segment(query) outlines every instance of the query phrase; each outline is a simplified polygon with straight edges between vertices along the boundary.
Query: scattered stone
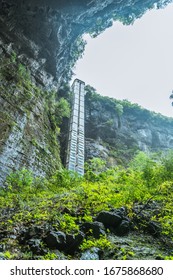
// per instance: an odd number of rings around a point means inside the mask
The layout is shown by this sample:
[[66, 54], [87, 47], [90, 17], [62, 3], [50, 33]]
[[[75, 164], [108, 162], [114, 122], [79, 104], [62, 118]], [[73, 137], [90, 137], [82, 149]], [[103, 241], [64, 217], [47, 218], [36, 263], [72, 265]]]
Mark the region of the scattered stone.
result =
[[41, 248], [41, 241], [43, 240], [37, 239], [30, 239], [28, 242], [29, 247], [30, 245], [30, 249], [33, 253], [38, 254], [44, 254], [45, 252], [46, 251]]
[[111, 227], [116, 228], [121, 223], [122, 219], [122, 215], [120, 215], [114, 212], [105, 211], [101, 211], [103, 212], [100, 212], [96, 218], [96, 221], [103, 223], [105, 227], [109, 228]]
[[161, 227], [159, 223], [154, 221], [150, 221], [148, 224], [147, 229], [150, 234], [157, 237], [158, 236], [159, 236], [161, 231]]
[[127, 220], [123, 220], [119, 226], [118, 226], [116, 230], [116, 234], [119, 234], [117, 235], [122, 236], [128, 234], [130, 230], [130, 222]]
[[119, 216], [123, 218], [127, 215], [127, 212], [126, 207], [120, 207], [122, 208], [114, 209], [112, 211], [113, 213], [118, 215]]
[[59, 251], [60, 250], [53, 250], [52, 252], [56, 255], [56, 259], [59, 260], [68, 260], [68, 258], [64, 253]]
[[65, 252], [70, 253], [68, 254], [73, 254], [75, 251], [79, 249], [79, 247], [81, 244], [85, 236], [86, 235], [82, 232], [79, 232], [79, 233], [75, 235], [76, 234], [67, 234], [66, 237]]
[[0, 253], [0, 260], [5, 260], [7, 258], [5, 258], [3, 253]]
[[54, 231], [50, 231], [45, 238], [45, 240], [44, 240], [48, 247], [54, 249], [52, 248], [57, 249], [61, 250], [64, 249], [66, 242], [66, 237], [65, 233], [64, 233], [60, 231], [56, 232]]
[[82, 229], [85, 233], [86, 234], [92, 234], [95, 238], [99, 238], [101, 236], [99, 235], [104, 235], [105, 233], [105, 229], [103, 223], [96, 221], [94, 222], [86, 222], [82, 225]]
[[83, 253], [82, 254], [80, 258], [80, 260], [99, 260], [99, 255], [100, 249], [96, 247], [94, 247], [92, 248], [88, 250], [87, 250]]
[[29, 232], [28, 229], [24, 228], [22, 230], [21, 228], [20, 234], [18, 238], [19, 244], [23, 244], [22, 245], [26, 244], [29, 239], [32, 238], [32, 237]]
[[2, 244], [0, 244], [0, 252], [3, 252], [4, 250], [4, 248]]

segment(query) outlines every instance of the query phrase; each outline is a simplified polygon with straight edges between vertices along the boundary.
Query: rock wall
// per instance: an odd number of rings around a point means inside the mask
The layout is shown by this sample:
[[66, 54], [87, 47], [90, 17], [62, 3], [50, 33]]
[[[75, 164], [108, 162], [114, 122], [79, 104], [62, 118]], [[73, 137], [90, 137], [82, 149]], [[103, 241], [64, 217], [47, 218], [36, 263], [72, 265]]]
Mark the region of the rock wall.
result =
[[83, 33], [90, 33], [94, 36], [112, 25], [112, 20], [119, 20], [126, 24], [132, 23], [135, 19], [140, 17], [149, 9], [156, 7], [163, 7], [172, 0], [122, 0], [118, 1], [110, 0], [72, 0], [63, 0], [59, 1], [55, 0], [33, 0], [29, 1], [25, 0], [2, 0], [0, 3], [0, 34], [7, 43], [12, 42], [21, 54], [25, 53], [28, 57], [36, 59], [39, 63], [39, 67], [45, 69], [55, 77], [60, 82], [70, 78], [74, 64], [83, 51], [84, 45], [80, 38]]
[[[127, 163], [138, 150], [150, 152], [166, 151], [173, 148], [173, 119], [154, 113], [142, 108], [136, 104], [132, 104], [127, 101], [120, 101], [110, 98], [101, 96], [97, 94], [92, 90], [88, 90], [85, 98], [86, 110], [86, 124], [85, 122], [86, 130], [86, 160], [87, 160], [93, 157], [100, 157], [106, 160], [109, 166], [119, 163]], [[117, 104], [122, 105], [122, 111], [121, 115], [118, 113]]]
[[26, 168], [32, 170], [35, 175], [43, 176], [50, 173], [54, 170], [61, 167], [60, 155], [60, 149], [56, 130], [52, 127], [49, 103], [51, 96], [42, 88], [37, 86], [35, 78], [26, 70], [25, 66], [18, 61], [14, 61], [12, 49], [4, 45], [0, 46], [1, 57], [0, 78], [0, 160], [0, 186], [8, 174], [15, 170]]
[[[172, 0], [122, 0], [118, 1], [110, 0], [87, 0], [83, 1], [77, 0], [63, 0], [59, 1], [55, 0], [33, 0], [29, 1], [23, 0], [0, 0], [0, 55], [9, 57], [13, 51], [17, 54], [17, 60], [30, 70], [33, 83], [44, 90], [58, 89], [64, 82], [67, 83], [71, 77], [73, 67], [78, 58], [82, 55], [86, 43], [80, 37], [85, 33], [90, 33], [95, 36], [107, 28], [112, 25], [112, 20], [119, 20], [126, 24], [130, 24], [137, 18], [141, 17], [147, 10], [157, 6], [158, 8], [163, 7]], [[30, 94], [26, 93], [26, 85], [21, 88], [13, 78], [1, 76], [0, 84], [1, 82], [0, 101], [1, 107], [0, 112], [1, 116], [0, 131], [0, 182], [12, 171], [22, 167], [32, 168], [35, 174], [44, 174], [60, 166], [59, 151], [59, 146], [57, 138], [51, 126], [48, 112], [45, 111], [46, 101], [46, 96], [42, 95], [36, 96], [36, 89], [30, 89]], [[12, 69], [15, 73], [16, 68]]]

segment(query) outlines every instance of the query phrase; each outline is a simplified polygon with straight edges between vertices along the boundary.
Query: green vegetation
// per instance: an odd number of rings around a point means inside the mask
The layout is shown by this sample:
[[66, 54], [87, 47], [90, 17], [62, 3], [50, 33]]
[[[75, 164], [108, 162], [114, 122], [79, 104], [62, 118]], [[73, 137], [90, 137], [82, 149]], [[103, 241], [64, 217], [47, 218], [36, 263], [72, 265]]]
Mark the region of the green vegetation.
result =
[[109, 8], [108, 6], [106, 15], [101, 14], [96, 19], [94, 18], [93, 26], [89, 31], [90, 34], [93, 38], [96, 37], [101, 33], [107, 28], [111, 27], [114, 21], [118, 21], [122, 23], [124, 25], [132, 25], [137, 19], [142, 17], [143, 14], [147, 11], [157, 7], [158, 9], [163, 8], [167, 6], [167, 4], [171, 2], [171, 0], [161, 0], [156, 3], [152, 1], [148, 1], [147, 6], [146, 8], [146, 2], [137, 2], [132, 6], [128, 6], [121, 8], [119, 6], [120, 3], [115, 4], [115, 8], [112, 3]]
[[[97, 159], [91, 160], [90, 165], [87, 164], [85, 176], [81, 177], [74, 173], [66, 170], [57, 171], [50, 179], [34, 178], [30, 172], [26, 170], [19, 171], [10, 175], [5, 183], [6, 187], [0, 189], [0, 206], [1, 210], [0, 223], [0, 232], [12, 232], [19, 233], [22, 228], [29, 227], [49, 225], [53, 226], [55, 230], [62, 231], [67, 234], [77, 235], [79, 231], [81, 223], [88, 222], [92, 222], [95, 216], [101, 211], [115, 209], [124, 206], [127, 210], [129, 218], [133, 220], [136, 215], [133, 210], [135, 205], [142, 205], [144, 209], [151, 201], [159, 205], [159, 209], [156, 213], [151, 211], [150, 220], [156, 222], [160, 225], [162, 238], [168, 238], [173, 241], [173, 207], [172, 203], [173, 197], [173, 153], [171, 152], [164, 156], [156, 154], [147, 155], [141, 152], [129, 163], [129, 168], [117, 167], [110, 169], [105, 169], [103, 160]], [[2, 242], [6, 249], [5, 257], [10, 258], [32, 258], [34, 257], [27, 246], [21, 247], [17, 239], [12, 239], [5, 237]], [[80, 246], [80, 250], [83, 251], [92, 247], [97, 247], [103, 250], [108, 250], [116, 246], [112, 244], [108, 233], [96, 239], [91, 235], [85, 238], [83, 242]], [[146, 224], [144, 220], [135, 227], [139, 232], [145, 230]], [[121, 258], [133, 258], [134, 252], [125, 252], [124, 256], [121, 248]], [[48, 252], [41, 258], [54, 258], [53, 252]], [[46, 247], [43, 241], [42, 248]], [[14, 253], [16, 248], [18, 248], [18, 252]], [[166, 256], [168, 259], [172, 256]]]

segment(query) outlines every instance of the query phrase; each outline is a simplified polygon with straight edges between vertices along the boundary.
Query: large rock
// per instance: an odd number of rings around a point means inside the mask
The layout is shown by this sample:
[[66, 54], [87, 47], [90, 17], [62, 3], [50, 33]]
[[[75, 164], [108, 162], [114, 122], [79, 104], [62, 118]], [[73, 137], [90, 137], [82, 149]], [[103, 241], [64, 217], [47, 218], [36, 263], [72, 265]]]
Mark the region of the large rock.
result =
[[79, 247], [81, 244], [85, 236], [83, 232], [78, 232], [78, 234], [67, 234], [66, 237], [66, 242], [65, 246], [64, 251], [70, 254], [73, 254], [77, 249], [78, 251]]
[[109, 228], [111, 227], [115, 228], [118, 227], [122, 220], [122, 215], [120, 213], [116, 213], [107, 211], [103, 211], [101, 212], [100, 212], [96, 218], [96, 221], [103, 223], [105, 227]]
[[64, 233], [60, 231], [56, 232], [54, 231], [50, 231], [47, 235], [44, 240], [48, 247], [48, 248], [52, 249], [56, 249], [63, 250], [65, 248], [66, 242], [66, 237], [65, 233]]
[[42, 247], [42, 240], [40, 239], [30, 239], [30, 241], [29, 239], [27, 243], [29, 246], [31, 251], [35, 254], [45, 254], [47, 252], [45, 248], [44, 250]]
[[29, 241], [27, 240], [34, 239], [41, 239], [44, 235], [47, 230], [47, 229], [41, 226], [32, 226], [34, 227], [25, 228], [27, 227], [21, 228], [20, 233], [18, 237], [18, 240], [20, 244], [25, 244]]
[[91, 234], [96, 238], [98, 238], [101, 236], [99, 235], [104, 235], [105, 233], [105, 229], [103, 223], [96, 221], [94, 222], [86, 222], [82, 225], [82, 229], [85, 233], [86, 234], [92, 235]]
[[160, 235], [161, 231], [161, 226], [158, 222], [152, 221], [151, 220], [148, 224], [147, 229], [150, 234], [156, 237], [158, 237]]
[[116, 229], [116, 234], [120, 236], [122, 236], [128, 234], [130, 230], [130, 221], [126, 220], [123, 220], [120, 224]]

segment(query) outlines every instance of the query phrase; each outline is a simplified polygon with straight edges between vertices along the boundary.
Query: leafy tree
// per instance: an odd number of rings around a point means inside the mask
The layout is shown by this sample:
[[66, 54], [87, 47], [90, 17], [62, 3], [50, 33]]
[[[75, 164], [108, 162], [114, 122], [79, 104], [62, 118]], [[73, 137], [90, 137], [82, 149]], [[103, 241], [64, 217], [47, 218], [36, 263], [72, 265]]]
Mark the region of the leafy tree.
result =
[[163, 175], [164, 179], [168, 180], [172, 180], [173, 178], [173, 152], [171, 149], [166, 155], [161, 158], [162, 166], [163, 164]]
[[118, 119], [118, 128], [122, 127], [121, 126], [121, 117], [123, 113], [123, 105], [119, 103], [117, 103], [115, 107], [116, 113], [117, 111]]
[[56, 121], [58, 125], [61, 123], [63, 118], [65, 117], [69, 118], [70, 116], [70, 106], [68, 102], [65, 98], [62, 97], [55, 105], [55, 115]]

